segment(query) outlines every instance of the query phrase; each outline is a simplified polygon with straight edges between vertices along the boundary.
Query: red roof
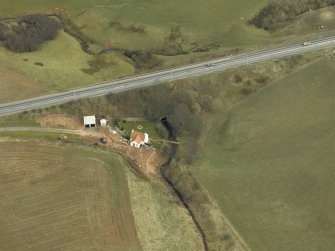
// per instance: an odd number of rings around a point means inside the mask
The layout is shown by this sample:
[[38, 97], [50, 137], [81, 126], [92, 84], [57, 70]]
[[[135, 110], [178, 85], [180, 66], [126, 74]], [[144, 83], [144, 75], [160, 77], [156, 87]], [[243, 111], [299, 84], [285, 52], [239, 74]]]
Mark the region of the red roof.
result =
[[140, 144], [144, 143], [145, 138], [145, 134], [141, 132], [133, 131], [132, 130], [131, 137], [131, 141], [133, 142], [137, 142], [135, 143]]

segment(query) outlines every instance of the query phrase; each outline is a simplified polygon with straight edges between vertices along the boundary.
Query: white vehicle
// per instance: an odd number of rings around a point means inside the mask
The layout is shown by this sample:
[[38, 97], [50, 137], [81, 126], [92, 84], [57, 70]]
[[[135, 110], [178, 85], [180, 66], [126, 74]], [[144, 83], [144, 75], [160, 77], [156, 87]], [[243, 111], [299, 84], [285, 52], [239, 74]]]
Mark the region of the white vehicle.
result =
[[311, 43], [307, 41], [303, 43], [303, 46], [309, 46]]
[[209, 63], [205, 65], [207, 66], [205, 67], [212, 67], [216, 65], [213, 63]]
[[117, 134], [117, 132], [114, 128], [110, 128], [109, 131], [113, 134]]

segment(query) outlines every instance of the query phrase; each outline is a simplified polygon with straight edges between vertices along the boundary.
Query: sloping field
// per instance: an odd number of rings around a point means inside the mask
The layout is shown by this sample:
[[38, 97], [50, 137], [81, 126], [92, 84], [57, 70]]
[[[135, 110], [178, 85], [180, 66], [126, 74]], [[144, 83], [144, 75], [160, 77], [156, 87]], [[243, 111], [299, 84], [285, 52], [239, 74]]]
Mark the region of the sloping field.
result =
[[[15, 100], [16, 99], [20, 99], [27, 98], [32, 96], [46, 91], [45, 86], [41, 83], [28, 78], [26, 76], [8, 68], [0, 65], [0, 103], [4, 102], [3, 103]], [[22, 90], [19, 92], [16, 90]]]
[[71, 146], [64, 146], [40, 145], [36, 143], [0, 143], [0, 236], [1, 250], [124, 250], [142, 250], [141, 246], [137, 238], [129, 197], [127, 179], [123, 169], [125, 165], [119, 157], [110, 153], [99, 153]]
[[335, 174], [334, 166], [335, 160], [335, 87], [334, 83], [335, 69], [335, 60], [325, 59], [285, 78], [265, 88], [239, 105], [217, 117], [206, 139], [201, 159], [192, 169], [195, 175], [217, 201], [220, 207], [253, 250], [275, 251], [284, 250], [324, 251], [333, 250], [335, 245], [335, 216], [334, 212]]
[[[119, 56], [115, 54], [108, 54], [106, 61], [113, 62], [113, 66], [93, 74], [86, 74], [81, 69], [89, 68], [87, 62], [93, 59], [93, 56], [89, 55], [82, 51], [79, 43], [73, 38], [63, 31], [59, 31], [57, 38], [55, 40], [47, 42], [41, 46], [40, 50], [35, 52], [15, 53], [0, 48], [0, 66], [7, 67], [18, 72], [17, 75], [9, 76], [3, 81], [6, 81], [4, 87], [7, 92], [6, 97], [1, 91], [0, 98], [0, 103], [7, 101], [11, 97], [18, 99], [23, 96], [31, 96], [33, 92], [36, 95], [42, 92], [53, 91], [63, 91], [74, 87], [83, 86], [97, 82], [101, 82], [107, 79], [123, 76], [133, 73], [134, 69], [132, 65], [125, 61]], [[37, 85], [32, 79], [39, 84], [39, 90], [35, 86]], [[16, 96], [19, 89], [21, 94]], [[21, 82], [28, 82], [24, 86]], [[18, 74], [20, 78], [16, 77]]]

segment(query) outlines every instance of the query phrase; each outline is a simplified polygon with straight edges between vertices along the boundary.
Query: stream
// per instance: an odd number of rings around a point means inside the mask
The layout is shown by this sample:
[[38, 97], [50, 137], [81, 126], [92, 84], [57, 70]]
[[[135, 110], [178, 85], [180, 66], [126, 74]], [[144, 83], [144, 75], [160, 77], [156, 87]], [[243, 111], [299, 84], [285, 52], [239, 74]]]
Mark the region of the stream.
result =
[[[201, 226], [196, 218], [194, 213], [185, 199], [183, 195], [173, 183], [167, 175], [166, 172], [167, 170], [170, 166], [171, 161], [174, 157], [177, 151], [177, 147], [178, 147], [176, 144], [172, 144], [168, 160], [166, 163], [161, 166], [160, 171], [161, 176], [170, 187], [172, 188], [176, 195], [182, 203], [185, 208], [189, 213], [196, 228], [199, 233], [200, 233], [204, 248], [205, 251], [208, 251], [208, 246], [206, 236]], [[168, 139], [172, 141], [177, 141], [176, 139], [176, 135], [172, 125], [167, 119], [168, 118], [163, 118], [160, 120], [163, 126], [167, 129], [168, 133]]]

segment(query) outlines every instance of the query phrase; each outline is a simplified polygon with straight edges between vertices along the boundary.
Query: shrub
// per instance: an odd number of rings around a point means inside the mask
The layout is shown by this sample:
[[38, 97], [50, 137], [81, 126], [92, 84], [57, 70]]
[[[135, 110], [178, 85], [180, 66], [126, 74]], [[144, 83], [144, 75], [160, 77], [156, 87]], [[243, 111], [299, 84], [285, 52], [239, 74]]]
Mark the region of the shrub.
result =
[[151, 69], [156, 67], [160, 65], [162, 61], [156, 56], [150, 52], [149, 51], [145, 51], [139, 50], [137, 51], [127, 51], [124, 53], [125, 55], [133, 60], [138, 68], [143, 69]]
[[269, 79], [269, 77], [265, 76], [259, 76], [257, 77], [253, 80], [256, 80], [254, 81], [263, 86], [266, 85]]
[[239, 74], [235, 74], [234, 79], [236, 83], [241, 83], [243, 81], [243, 77]]
[[116, 63], [112, 61], [108, 61], [106, 57], [103, 55], [97, 55], [92, 59], [90, 59], [87, 63], [89, 67], [89, 68], [80, 69], [84, 72], [88, 74], [93, 74], [103, 69], [106, 69], [116, 64]]

